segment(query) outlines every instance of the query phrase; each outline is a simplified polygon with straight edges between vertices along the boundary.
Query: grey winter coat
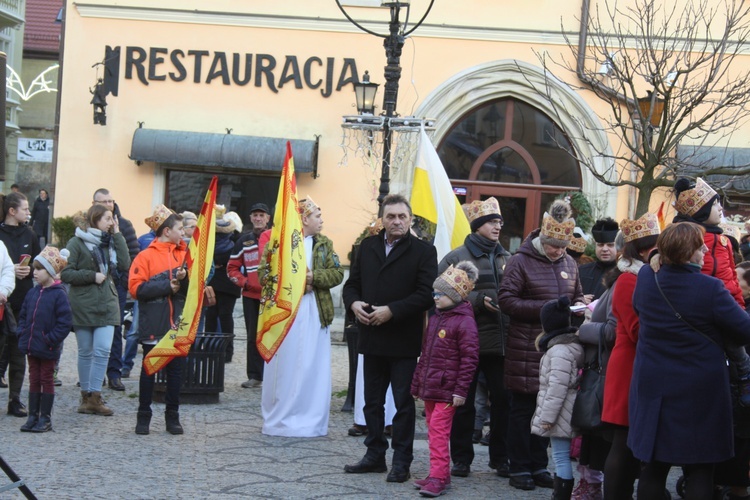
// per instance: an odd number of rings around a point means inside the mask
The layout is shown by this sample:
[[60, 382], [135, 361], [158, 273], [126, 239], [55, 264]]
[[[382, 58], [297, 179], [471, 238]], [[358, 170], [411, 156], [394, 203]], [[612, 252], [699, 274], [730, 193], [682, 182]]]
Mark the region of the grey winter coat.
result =
[[[531, 433], [537, 435], [545, 437], [560, 437], [571, 438], [578, 434], [571, 425], [572, 414], [576, 396], [579, 379], [578, 372], [583, 365], [584, 350], [575, 334], [571, 333], [558, 336], [550, 340], [548, 350], [543, 356], [540, 363], [539, 381], [540, 387], [537, 396], [536, 409], [531, 424]], [[553, 423], [551, 429], [544, 431], [541, 427], [541, 423]]]
[[602, 366], [606, 367], [608, 359], [615, 342], [617, 321], [612, 312], [612, 296], [616, 282], [600, 296], [592, 314], [590, 322], [583, 323], [579, 328], [579, 340], [584, 346], [584, 365], [586, 366], [596, 361], [598, 355], [600, 335], [603, 333], [604, 345], [602, 351]]

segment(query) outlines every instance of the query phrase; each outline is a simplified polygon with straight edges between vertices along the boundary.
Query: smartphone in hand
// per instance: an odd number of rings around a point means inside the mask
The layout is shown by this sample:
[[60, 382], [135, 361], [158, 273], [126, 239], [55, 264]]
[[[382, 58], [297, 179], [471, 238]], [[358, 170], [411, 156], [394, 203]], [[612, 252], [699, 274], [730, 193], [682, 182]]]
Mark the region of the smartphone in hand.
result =
[[22, 266], [27, 266], [29, 265], [31, 260], [31, 256], [28, 254], [22, 254], [20, 257], [19, 265]]

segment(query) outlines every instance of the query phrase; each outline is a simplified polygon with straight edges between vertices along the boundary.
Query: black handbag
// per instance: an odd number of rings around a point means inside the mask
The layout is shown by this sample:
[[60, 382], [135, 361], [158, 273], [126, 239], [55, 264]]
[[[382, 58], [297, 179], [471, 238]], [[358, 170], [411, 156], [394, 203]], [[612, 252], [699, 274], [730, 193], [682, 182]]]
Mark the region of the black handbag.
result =
[[604, 333], [604, 324], [600, 330], [597, 360], [584, 367], [573, 409], [571, 422], [572, 426], [582, 431], [594, 431], [602, 426], [601, 418], [602, 414], [604, 391], [605, 369], [603, 365]]

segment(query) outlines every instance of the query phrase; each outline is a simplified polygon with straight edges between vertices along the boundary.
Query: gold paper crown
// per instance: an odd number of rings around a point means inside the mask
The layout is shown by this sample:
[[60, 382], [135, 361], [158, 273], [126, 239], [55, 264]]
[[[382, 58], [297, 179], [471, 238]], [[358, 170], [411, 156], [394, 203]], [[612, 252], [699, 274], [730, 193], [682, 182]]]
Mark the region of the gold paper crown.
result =
[[575, 221], [572, 219], [567, 219], [562, 222], [559, 222], [552, 217], [549, 213], [545, 212], [542, 223], [541, 230], [541, 235], [556, 240], [569, 242], [574, 238]]
[[223, 205], [216, 204], [214, 208], [214, 211], [217, 219], [219, 219], [223, 218], [223, 217], [226, 212], [226, 207]]
[[470, 292], [474, 289], [475, 285], [464, 270], [456, 268], [451, 264], [440, 276], [439, 279], [445, 283], [458, 293], [462, 299], [466, 299]]
[[308, 217], [316, 210], [321, 208], [314, 202], [310, 196], [308, 196], [304, 199], [298, 201], [298, 207], [299, 213], [304, 217]]
[[623, 219], [620, 224], [620, 228], [623, 234], [624, 240], [626, 243], [651, 235], [656, 235], [660, 234], [660, 228], [657, 216], [651, 213], [646, 213], [637, 220]]
[[146, 218], [145, 222], [149, 227], [156, 232], [173, 213], [172, 211], [162, 204], [159, 204], [154, 210], [152, 216]]
[[673, 204], [674, 208], [679, 212], [688, 216], [692, 216], [715, 197], [718, 193], [700, 178], [697, 178], [695, 187], [681, 192]]
[[720, 223], [719, 226], [723, 231], [726, 236], [730, 236], [734, 238], [739, 242], [741, 238], [741, 232], [739, 227], [735, 225], [727, 223]]
[[489, 215], [495, 215], [502, 216], [499, 204], [496, 198], [491, 197], [484, 201], [476, 200], [469, 204], [463, 206], [466, 215], [470, 223], [481, 217]]
[[586, 249], [588, 243], [585, 238], [581, 237], [574, 237], [567, 246], [571, 251], [579, 253], [584, 253]]

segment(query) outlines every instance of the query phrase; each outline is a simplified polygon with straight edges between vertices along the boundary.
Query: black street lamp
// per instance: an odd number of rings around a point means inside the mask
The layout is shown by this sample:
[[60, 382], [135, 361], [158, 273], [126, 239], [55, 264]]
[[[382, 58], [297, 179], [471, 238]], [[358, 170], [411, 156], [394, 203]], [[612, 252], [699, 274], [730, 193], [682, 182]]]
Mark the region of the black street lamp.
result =
[[[400, 59], [405, 39], [423, 23], [434, 4], [434, 0], [431, 0], [423, 16], [413, 27], [409, 28], [410, 0], [382, 0], [381, 6], [389, 8], [390, 13], [389, 30], [388, 34], [382, 34], [366, 28], [349, 16], [341, 4], [340, 0], [336, 0], [336, 4], [347, 19], [358, 28], [365, 32], [384, 39], [384, 45], [387, 61], [384, 74], [386, 82], [384, 86], [383, 113], [385, 118], [382, 122], [383, 140], [383, 151], [381, 175], [378, 200], [379, 207], [381, 207], [383, 199], [388, 195], [390, 188], [391, 138], [391, 118], [398, 116], [396, 111], [399, 83], [401, 72]], [[363, 113], [358, 101], [358, 109], [361, 114]], [[403, 23], [400, 17], [403, 11], [404, 17]], [[367, 80], [369, 84], [369, 74]]]

